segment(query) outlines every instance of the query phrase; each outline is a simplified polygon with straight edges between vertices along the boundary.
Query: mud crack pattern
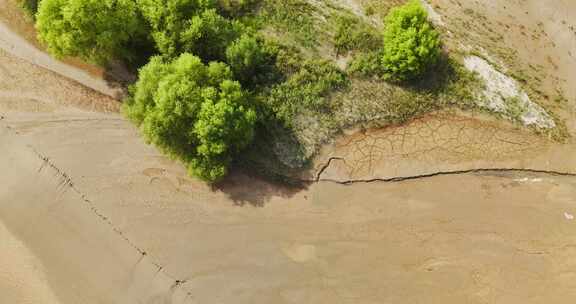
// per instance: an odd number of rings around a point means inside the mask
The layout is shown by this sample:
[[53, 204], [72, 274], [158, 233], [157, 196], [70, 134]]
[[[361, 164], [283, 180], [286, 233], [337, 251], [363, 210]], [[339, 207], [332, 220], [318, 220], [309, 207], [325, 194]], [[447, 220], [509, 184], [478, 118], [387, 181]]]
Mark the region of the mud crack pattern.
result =
[[479, 168], [484, 161], [494, 163], [526, 159], [537, 154], [550, 144], [546, 139], [526, 131], [520, 131], [513, 125], [466, 116], [456, 116], [448, 114], [434, 114], [416, 120], [405, 126], [396, 126], [370, 131], [358, 132], [350, 136], [345, 136], [323, 150], [317, 160], [315, 168], [318, 179], [350, 180], [355, 179], [369, 179], [398, 176], [400, 172], [409, 173], [417, 169], [432, 172], [444, 171], [458, 164], [469, 164], [471, 168]]

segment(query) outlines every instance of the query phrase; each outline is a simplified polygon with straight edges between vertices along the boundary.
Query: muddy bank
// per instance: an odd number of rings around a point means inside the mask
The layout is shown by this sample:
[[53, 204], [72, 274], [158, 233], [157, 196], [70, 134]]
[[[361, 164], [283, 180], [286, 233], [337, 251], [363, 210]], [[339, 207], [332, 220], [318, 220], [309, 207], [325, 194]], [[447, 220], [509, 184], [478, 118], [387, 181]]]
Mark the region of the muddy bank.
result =
[[[384, 302], [435, 303], [565, 303], [565, 299], [575, 297], [574, 249], [576, 179], [537, 175], [466, 175], [439, 177], [394, 184], [378, 183], [344, 186], [321, 182], [304, 189], [286, 189], [236, 174], [218, 188], [213, 189], [187, 177], [184, 170], [137, 140], [127, 123], [108, 119], [96, 121], [76, 117], [62, 124], [79, 135], [68, 133], [56, 138], [47, 135], [64, 132], [54, 123], [41, 124], [33, 130], [20, 128], [0, 132], [0, 147], [6, 153], [0, 164], [5, 169], [0, 180], [5, 187], [0, 193], [0, 218], [21, 239], [25, 241], [44, 266], [48, 283], [63, 303], [155, 303], [161, 299], [167, 303], [205, 303], [380, 303]], [[29, 141], [31, 132], [47, 139]]]

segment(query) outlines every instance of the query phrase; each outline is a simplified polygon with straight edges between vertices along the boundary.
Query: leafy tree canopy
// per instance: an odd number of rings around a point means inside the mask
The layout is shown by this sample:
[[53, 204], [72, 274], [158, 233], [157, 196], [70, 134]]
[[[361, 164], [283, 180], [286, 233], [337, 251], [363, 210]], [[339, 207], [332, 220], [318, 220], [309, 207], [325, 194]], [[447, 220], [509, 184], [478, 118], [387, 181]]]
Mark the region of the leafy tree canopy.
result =
[[187, 28], [192, 17], [207, 9], [215, 8], [215, 0], [136, 0], [144, 17], [148, 22], [152, 29], [152, 36], [158, 49], [162, 54], [170, 56], [176, 56], [181, 49], [180, 34]]
[[229, 20], [219, 15], [215, 9], [209, 9], [191, 18], [187, 27], [181, 35], [181, 41], [184, 51], [197, 55], [206, 62], [214, 60], [221, 60], [225, 59], [225, 54], [227, 46], [237, 37], [242, 30], [240, 24]]
[[190, 52], [200, 57], [206, 62], [223, 59], [226, 47], [231, 41], [235, 39], [239, 30], [237, 23], [230, 21], [217, 13], [218, 0], [137, 0], [143, 15], [152, 29], [152, 36], [160, 53], [169, 57], [175, 57], [184, 52]]
[[277, 51], [274, 45], [269, 44], [249, 34], [245, 34], [229, 45], [226, 51], [226, 59], [232, 70], [236, 78], [244, 85], [251, 88], [261, 85], [272, 83], [280, 79], [280, 74], [275, 65]]
[[167, 154], [186, 163], [190, 173], [207, 181], [213, 182], [223, 177], [234, 155], [249, 144], [253, 138], [256, 113], [248, 104], [246, 96], [239, 83], [231, 80], [232, 74], [228, 66], [222, 63], [212, 62], [206, 66], [198, 57], [185, 53], [170, 62], [165, 62], [159, 57], [153, 57], [150, 62], [140, 70], [140, 77], [133, 89], [133, 97], [125, 103], [125, 112], [141, 129], [148, 141], [154, 144]]
[[436, 62], [440, 53], [441, 44], [439, 36], [427, 19], [427, 13], [417, 0], [411, 0], [407, 4], [392, 9], [385, 19], [384, 42], [382, 61], [387, 77], [394, 80], [402, 81], [412, 79], [419, 76], [432, 64]]
[[134, 0], [43, 0], [40, 4], [36, 24], [40, 40], [46, 44], [49, 51], [57, 57], [70, 56], [78, 56], [96, 63], [104, 63], [115, 58], [123, 58], [127, 56], [127, 44], [142, 32], [142, 23]]

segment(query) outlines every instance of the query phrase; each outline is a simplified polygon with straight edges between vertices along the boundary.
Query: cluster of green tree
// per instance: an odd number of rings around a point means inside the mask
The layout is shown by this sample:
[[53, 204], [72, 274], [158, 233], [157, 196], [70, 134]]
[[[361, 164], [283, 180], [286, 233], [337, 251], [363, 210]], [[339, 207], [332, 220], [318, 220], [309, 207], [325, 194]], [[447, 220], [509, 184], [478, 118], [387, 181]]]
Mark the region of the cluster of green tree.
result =
[[257, 116], [251, 97], [252, 93], [247, 91], [265, 82], [266, 75], [273, 72], [274, 57], [250, 28], [231, 17], [239, 15], [251, 5], [252, 1], [236, 0], [42, 0], [36, 14], [36, 25], [40, 39], [56, 57], [76, 56], [98, 64], [105, 65], [117, 59], [135, 65], [147, 62], [139, 71], [139, 78], [131, 89], [131, 96], [125, 102], [124, 111], [140, 128], [146, 139], [172, 157], [180, 160], [187, 165], [191, 174], [211, 182], [223, 177], [235, 155], [250, 143], [253, 137]]
[[[146, 139], [174, 158], [179, 159], [187, 165], [191, 174], [210, 182], [216, 181], [224, 176], [230, 163], [252, 140], [259, 122], [265, 125], [272, 121], [290, 129], [292, 120], [301, 111], [323, 112], [328, 106], [325, 96], [335, 89], [344, 87], [348, 82], [346, 74], [327, 61], [304, 59], [287, 47], [259, 36], [257, 26], [244, 15], [251, 12], [257, 0], [40, 0], [22, 0], [30, 4], [30, 11], [34, 11], [39, 38], [56, 57], [75, 56], [103, 65], [118, 60], [139, 68], [138, 80], [130, 89], [131, 93], [124, 106], [124, 111], [140, 128]], [[438, 57], [439, 37], [426, 21], [426, 13], [414, 0], [407, 5], [392, 11], [385, 21], [384, 46], [377, 61], [370, 62], [378, 66], [370, 71], [378, 70], [392, 78], [402, 80], [417, 76]], [[343, 19], [337, 33], [338, 46], [344, 52], [358, 45], [364, 45], [370, 49], [381, 43], [380, 36], [365, 35], [362, 27], [355, 27], [352, 19]]]

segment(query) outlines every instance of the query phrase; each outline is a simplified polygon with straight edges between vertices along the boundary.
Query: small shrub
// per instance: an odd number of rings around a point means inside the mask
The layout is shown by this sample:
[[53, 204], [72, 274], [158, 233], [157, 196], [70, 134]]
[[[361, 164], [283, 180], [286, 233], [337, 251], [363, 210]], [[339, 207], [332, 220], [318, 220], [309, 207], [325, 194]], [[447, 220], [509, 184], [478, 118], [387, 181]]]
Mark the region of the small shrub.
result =
[[147, 140], [160, 148], [164, 153], [185, 163], [190, 173], [207, 181], [214, 182], [226, 175], [227, 169], [235, 154], [248, 145], [253, 138], [256, 113], [249, 105], [246, 96], [239, 83], [232, 80], [232, 73], [225, 64], [213, 62], [205, 66], [198, 57], [185, 53], [170, 62], [165, 62], [159, 57], [153, 57], [149, 63], [140, 70], [139, 80], [132, 89], [133, 96], [126, 101], [123, 110], [127, 116], [139, 126]]
[[393, 80], [402, 81], [413, 79], [422, 75], [428, 67], [436, 62], [440, 53], [441, 45], [439, 35], [433, 28], [427, 19], [427, 13], [417, 0], [412, 0], [404, 5], [399, 7], [393, 8], [385, 18], [384, 43], [382, 62], [385, 72], [386, 77]]
[[98, 63], [105, 63], [112, 59], [123, 58], [127, 56], [127, 44], [136, 37], [140, 35], [143, 27], [135, 2], [131, 0], [42, 0], [37, 16], [36, 26], [38, 30], [40, 40], [47, 45], [49, 52], [58, 57], [69, 56], [78, 56], [90, 61]]

